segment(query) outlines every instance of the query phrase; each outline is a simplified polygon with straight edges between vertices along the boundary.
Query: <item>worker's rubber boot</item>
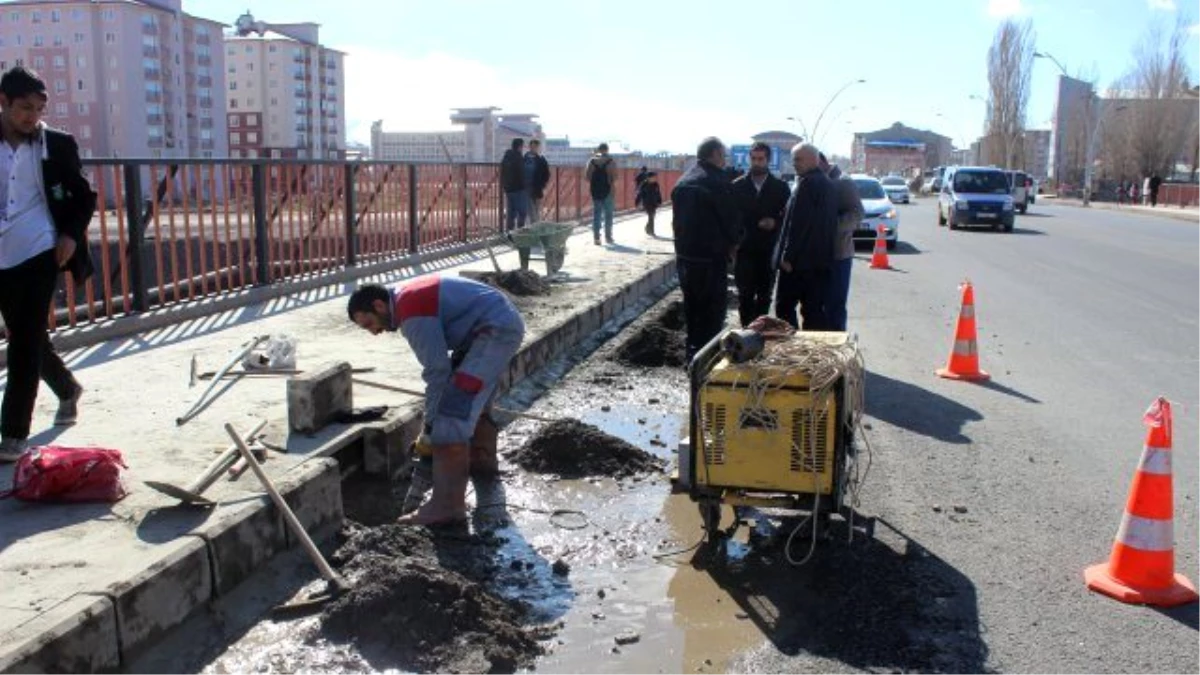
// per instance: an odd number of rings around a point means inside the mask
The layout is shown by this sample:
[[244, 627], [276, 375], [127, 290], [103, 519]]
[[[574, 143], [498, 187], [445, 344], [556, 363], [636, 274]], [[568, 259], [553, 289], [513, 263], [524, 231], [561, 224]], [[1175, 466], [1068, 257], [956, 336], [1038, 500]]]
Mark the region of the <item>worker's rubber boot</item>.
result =
[[397, 522], [403, 524], [433, 526], [450, 525], [466, 522], [466, 504], [465, 499], [470, 467], [470, 447], [466, 443], [436, 446], [433, 453], [433, 486], [431, 498], [414, 513], [399, 518]]
[[499, 428], [487, 413], [480, 415], [470, 443], [470, 477], [476, 479], [493, 478], [499, 474], [499, 466], [497, 453]]

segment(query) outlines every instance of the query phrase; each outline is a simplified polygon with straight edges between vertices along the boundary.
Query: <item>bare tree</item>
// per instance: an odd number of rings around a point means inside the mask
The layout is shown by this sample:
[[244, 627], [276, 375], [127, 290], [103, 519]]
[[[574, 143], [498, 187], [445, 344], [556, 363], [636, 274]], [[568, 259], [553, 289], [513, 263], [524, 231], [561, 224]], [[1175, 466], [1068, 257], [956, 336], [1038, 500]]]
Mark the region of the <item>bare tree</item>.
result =
[[989, 161], [1007, 167], [1014, 167], [1023, 145], [1022, 137], [1030, 94], [1032, 69], [1035, 49], [1035, 36], [1031, 21], [1017, 22], [1009, 19], [998, 27], [988, 54], [988, 70], [989, 92], [985, 135], [994, 140], [989, 146]]
[[1196, 100], [1186, 97], [1189, 75], [1186, 61], [1187, 29], [1186, 20], [1180, 15], [1168, 34], [1160, 23], [1152, 25], [1134, 52], [1134, 66], [1118, 86], [1120, 99], [1108, 112], [1106, 125], [1119, 120], [1113, 127], [1127, 136], [1129, 159], [1143, 177], [1155, 173], [1166, 177], [1173, 173], [1178, 160], [1190, 161], [1194, 152], [1187, 151], [1192, 139], [1192, 130], [1196, 114]]

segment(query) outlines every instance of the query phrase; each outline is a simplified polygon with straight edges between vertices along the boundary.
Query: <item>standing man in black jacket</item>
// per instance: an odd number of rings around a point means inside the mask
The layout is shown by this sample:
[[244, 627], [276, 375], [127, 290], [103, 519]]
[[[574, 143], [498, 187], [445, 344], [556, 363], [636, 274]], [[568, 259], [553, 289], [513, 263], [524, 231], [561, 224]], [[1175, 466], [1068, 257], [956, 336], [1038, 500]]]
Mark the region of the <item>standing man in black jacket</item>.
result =
[[83, 174], [78, 148], [72, 135], [47, 128], [41, 121], [48, 102], [45, 84], [34, 72], [18, 65], [0, 76], [0, 279], [0, 310], [7, 333], [7, 383], [0, 408], [0, 461], [15, 461], [25, 448], [41, 376], [60, 400], [54, 424], [64, 426], [76, 423], [78, 402], [83, 390], [52, 347], [47, 331], [48, 315], [60, 270], [70, 271], [79, 285], [92, 273], [86, 232], [96, 205], [96, 196]]
[[541, 153], [541, 143], [539, 139], [535, 138], [530, 140], [529, 149], [524, 158], [524, 174], [529, 195], [529, 204], [528, 223], [533, 224], [541, 221], [541, 205], [546, 187], [551, 178], [550, 169], [547, 161]]
[[516, 138], [511, 141], [511, 146], [502, 157], [500, 171], [501, 184], [506, 196], [506, 208], [505, 231], [511, 231], [515, 227], [524, 227], [528, 218], [529, 196], [526, 183], [523, 153], [524, 141], [520, 138]]
[[772, 255], [777, 242], [790, 192], [788, 184], [771, 174], [768, 168], [771, 150], [767, 144], [758, 141], [750, 148], [750, 169], [748, 174], [738, 177], [733, 183], [732, 189], [738, 204], [743, 235], [737, 254], [734, 273], [739, 297], [739, 317], [744, 328], [755, 319], [769, 312], [775, 277]]
[[697, 151], [698, 163], [683, 175], [672, 191], [673, 227], [678, 274], [682, 292], [687, 326], [687, 356], [689, 360], [723, 328], [726, 312], [726, 297], [728, 266], [741, 238], [737, 208], [730, 183], [723, 169], [726, 161], [726, 148], [715, 136], [702, 141]]
[[[818, 149], [810, 144], [800, 144], [792, 150], [793, 163], [797, 177], [797, 186], [787, 204], [783, 229], [775, 253], [776, 266], [779, 271], [775, 312], [777, 317], [798, 328], [808, 331], [822, 331], [833, 330], [826, 312], [825, 303], [832, 277], [838, 221], [838, 200], [833, 182], [820, 170]], [[796, 309], [799, 303], [803, 324], [799, 324]]]

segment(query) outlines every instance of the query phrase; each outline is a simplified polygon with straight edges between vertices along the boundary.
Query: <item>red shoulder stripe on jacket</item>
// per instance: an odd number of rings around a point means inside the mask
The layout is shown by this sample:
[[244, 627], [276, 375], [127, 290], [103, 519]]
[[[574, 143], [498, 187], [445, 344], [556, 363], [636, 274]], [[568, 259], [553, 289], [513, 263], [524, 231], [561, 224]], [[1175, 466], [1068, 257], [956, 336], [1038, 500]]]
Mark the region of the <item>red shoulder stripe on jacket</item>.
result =
[[401, 288], [396, 300], [395, 309], [395, 318], [397, 326], [409, 318], [420, 317], [434, 317], [438, 316], [440, 288], [440, 278], [435, 275], [431, 275], [405, 284]]

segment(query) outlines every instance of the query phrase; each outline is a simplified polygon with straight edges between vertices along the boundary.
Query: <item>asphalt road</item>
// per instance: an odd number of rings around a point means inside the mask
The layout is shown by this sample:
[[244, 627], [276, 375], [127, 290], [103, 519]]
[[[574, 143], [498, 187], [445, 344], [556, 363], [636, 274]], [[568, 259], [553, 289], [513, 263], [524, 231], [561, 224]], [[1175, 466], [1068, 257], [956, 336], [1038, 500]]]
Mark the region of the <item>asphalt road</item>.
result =
[[[881, 608], [889, 607], [891, 589], [908, 596], [911, 621], [941, 634], [932, 642], [945, 658], [912, 662], [936, 669], [1035, 672], [1198, 672], [1197, 605], [1169, 611], [1128, 606], [1085, 590], [1082, 569], [1107, 558], [1145, 438], [1142, 413], [1158, 394], [1175, 402], [1174, 455], [1176, 568], [1197, 582], [1198, 298], [1200, 228], [1196, 223], [1074, 207], [1036, 205], [1017, 221], [1015, 232], [953, 231], [937, 226], [933, 201], [901, 206], [900, 245], [891, 258], [894, 271], [868, 269], [869, 252], [861, 250], [853, 274], [850, 313], [851, 330], [859, 334], [868, 369], [867, 406], [875, 464], [865, 492], [866, 507], [881, 516], [880, 536], [900, 555], [925, 560], [921, 574], [896, 576], [873, 591]], [[987, 386], [943, 380], [932, 373], [948, 359], [960, 297], [957, 285], [968, 277], [975, 286], [981, 365], [994, 376]], [[904, 660], [874, 663], [836, 652], [834, 664], [777, 640], [742, 664], [747, 669], [781, 671], [904, 666]]]

